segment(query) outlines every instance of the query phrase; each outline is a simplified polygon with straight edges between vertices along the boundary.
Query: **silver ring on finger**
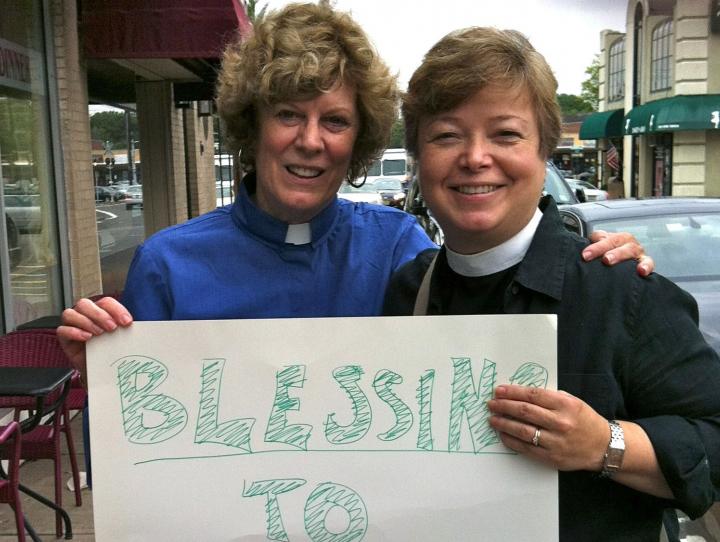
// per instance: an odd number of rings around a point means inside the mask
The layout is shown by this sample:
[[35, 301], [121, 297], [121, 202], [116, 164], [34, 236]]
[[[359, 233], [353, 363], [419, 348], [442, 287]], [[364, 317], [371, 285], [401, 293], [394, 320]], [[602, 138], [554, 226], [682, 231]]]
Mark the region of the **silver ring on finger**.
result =
[[535, 428], [535, 432], [531, 442], [532, 442], [533, 446], [537, 447], [539, 446], [540, 436], [541, 436], [541, 432], [540, 428]]

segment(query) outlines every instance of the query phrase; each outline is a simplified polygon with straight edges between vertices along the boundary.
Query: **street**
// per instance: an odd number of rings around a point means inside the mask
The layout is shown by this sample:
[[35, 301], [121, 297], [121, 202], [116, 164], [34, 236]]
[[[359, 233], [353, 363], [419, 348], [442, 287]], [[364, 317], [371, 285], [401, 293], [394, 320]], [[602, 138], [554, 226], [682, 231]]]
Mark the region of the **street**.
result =
[[109, 203], [96, 203], [96, 214], [103, 283], [103, 291], [107, 293], [113, 293], [122, 291], [127, 271], [136, 247], [144, 240], [144, 228], [143, 209], [137, 206], [127, 210], [124, 201]]

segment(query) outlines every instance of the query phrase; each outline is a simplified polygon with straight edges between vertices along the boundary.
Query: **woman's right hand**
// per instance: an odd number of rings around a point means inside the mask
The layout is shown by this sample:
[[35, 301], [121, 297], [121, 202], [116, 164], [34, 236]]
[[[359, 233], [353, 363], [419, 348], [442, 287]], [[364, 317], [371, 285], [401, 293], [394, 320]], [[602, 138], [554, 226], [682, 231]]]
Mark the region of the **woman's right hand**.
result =
[[62, 325], [57, 328], [57, 336], [66, 355], [70, 360], [75, 368], [81, 372], [84, 382], [86, 371], [86, 344], [92, 337], [114, 331], [118, 326], [125, 327], [129, 326], [133, 320], [129, 312], [119, 301], [112, 297], [104, 297], [95, 302], [85, 298], [81, 299], [71, 308], [65, 310], [62, 314]]

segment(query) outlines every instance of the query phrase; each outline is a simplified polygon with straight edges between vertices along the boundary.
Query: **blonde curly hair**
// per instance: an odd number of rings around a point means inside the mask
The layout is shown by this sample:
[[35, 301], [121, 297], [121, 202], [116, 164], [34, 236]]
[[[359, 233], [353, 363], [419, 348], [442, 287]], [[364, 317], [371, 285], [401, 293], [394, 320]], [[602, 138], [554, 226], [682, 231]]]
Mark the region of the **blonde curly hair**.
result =
[[556, 97], [557, 81], [550, 67], [542, 55], [538, 53], [522, 33], [512, 30], [502, 30], [486, 27], [472, 27], [451, 32], [443, 38], [430, 49], [410, 80], [408, 91], [403, 100], [402, 110], [406, 129], [406, 145], [409, 152], [417, 156], [418, 150], [417, 133], [419, 120], [423, 117], [451, 110], [488, 85], [497, 84], [513, 89], [520, 88], [527, 90], [534, 108], [539, 129], [539, 153], [544, 158], [550, 157], [558, 142], [561, 131], [561, 119], [560, 110]]
[[255, 23], [253, 34], [244, 41], [236, 39], [225, 50], [217, 88], [217, 106], [219, 114], [226, 126], [231, 150], [240, 153], [240, 161], [245, 170], [254, 170], [258, 132], [258, 106], [281, 102], [311, 99], [332, 90], [339, 83], [351, 84], [356, 92], [360, 124], [347, 176], [349, 182], [365, 176], [372, 161], [378, 157], [388, 144], [392, 125], [398, 115], [399, 95], [396, 78], [380, 58], [363, 30], [348, 14], [334, 10], [326, 0], [318, 3], [290, 4], [279, 10], [270, 12]]

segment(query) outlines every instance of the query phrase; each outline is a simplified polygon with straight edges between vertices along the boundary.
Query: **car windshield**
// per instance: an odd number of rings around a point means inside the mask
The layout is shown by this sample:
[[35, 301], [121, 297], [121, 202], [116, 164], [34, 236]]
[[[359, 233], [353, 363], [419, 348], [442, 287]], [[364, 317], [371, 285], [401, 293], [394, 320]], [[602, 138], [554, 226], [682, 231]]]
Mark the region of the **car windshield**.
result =
[[546, 174], [543, 192], [552, 196], [555, 201], [559, 204], [567, 204], [574, 203], [577, 201], [570, 189], [554, 168], [546, 165]]
[[402, 191], [402, 185], [401, 181], [392, 179], [378, 179], [372, 184], [376, 190], [391, 190]]
[[383, 175], [401, 175], [405, 174], [406, 165], [406, 161], [403, 159], [384, 159], [383, 162]]
[[381, 169], [380, 161], [374, 161], [368, 170], [367, 175], [370, 176], [378, 176], [382, 174]]
[[630, 232], [652, 257], [656, 265], [656, 271], [674, 280], [702, 280], [710, 278], [720, 278], [720, 213], [711, 214], [682, 215], [676, 214], [660, 216], [636, 217], [619, 220], [593, 222], [592, 228], [613, 232]]
[[339, 190], [339, 193], [372, 193], [376, 191], [373, 183], [366, 182], [361, 187], [355, 187], [346, 183], [342, 184]]

